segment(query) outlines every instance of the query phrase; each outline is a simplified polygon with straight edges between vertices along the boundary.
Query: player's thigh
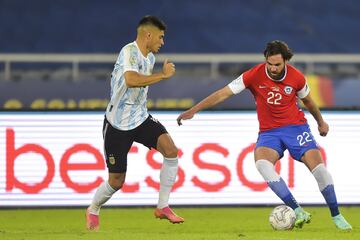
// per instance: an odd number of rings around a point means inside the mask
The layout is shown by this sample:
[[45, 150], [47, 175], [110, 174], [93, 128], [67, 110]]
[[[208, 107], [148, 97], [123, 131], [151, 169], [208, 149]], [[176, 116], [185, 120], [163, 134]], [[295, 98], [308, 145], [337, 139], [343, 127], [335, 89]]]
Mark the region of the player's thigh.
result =
[[177, 157], [177, 149], [173, 141], [168, 133], [166, 129], [159, 121], [155, 119], [150, 115], [147, 120], [136, 129], [136, 134], [135, 141], [140, 143], [148, 147], [148, 148], [152, 148], [156, 149], [160, 152], [166, 157]]
[[265, 159], [270, 161], [274, 163], [281, 158], [282, 158], [285, 148], [280, 139], [278, 135], [280, 134], [275, 131], [267, 131], [269, 132], [264, 132], [259, 134], [257, 141], [254, 156], [255, 154], [255, 160]]
[[127, 155], [132, 145], [134, 132], [132, 130], [128, 131], [123, 131], [113, 128], [109, 122], [105, 122], [104, 133], [103, 131], [104, 139], [104, 152], [105, 158], [109, 173], [125, 173], [127, 169]]
[[171, 137], [168, 133], [165, 133], [159, 136], [156, 149], [164, 156], [170, 158], [174, 158], [178, 156], [178, 150], [174, 142]]
[[255, 149], [255, 154], [254, 152], [255, 157], [255, 161], [260, 160], [264, 160], [264, 159], [269, 161], [273, 163], [274, 165], [279, 159], [279, 153], [275, 150], [271, 148], [267, 147], [259, 147]]
[[324, 162], [323, 161], [320, 151], [321, 150], [315, 149], [311, 149], [307, 151], [306, 151], [302, 157], [301, 160], [308, 168], [311, 171], [318, 165]]

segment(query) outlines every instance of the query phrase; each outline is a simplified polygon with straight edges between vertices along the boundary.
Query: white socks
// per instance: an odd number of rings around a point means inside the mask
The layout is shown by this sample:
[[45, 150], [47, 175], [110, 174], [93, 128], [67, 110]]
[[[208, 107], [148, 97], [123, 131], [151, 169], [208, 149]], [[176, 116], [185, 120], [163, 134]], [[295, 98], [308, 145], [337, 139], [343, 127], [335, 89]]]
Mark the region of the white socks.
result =
[[280, 181], [280, 175], [277, 174], [274, 168], [274, 166], [270, 161], [260, 159], [262, 160], [257, 160], [255, 164], [258, 170], [263, 177], [266, 182], [276, 182]]
[[323, 163], [322, 163], [318, 165], [312, 170], [312, 173], [314, 176], [318, 184], [320, 191], [323, 191], [328, 185], [332, 185], [334, 184], [332, 178], [330, 174]]
[[108, 181], [104, 181], [99, 187], [96, 192], [94, 196], [91, 204], [89, 209], [91, 214], [99, 215], [100, 210], [101, 206], [107, 202], [116, 191], [109, 185]]
[[[164, 158], [163, 164], [160, 173], [160, 182], [159, 199], [157, 207], [159, 208], [163, 208], [168, 206], [169, 195], [174, 184], [176, 179], [178, 168], [178, 157], [174, 158]], [[99, 215], [100, 210], [101, 206], [107, 202], [112, 196], [116, 191], [109, 185], [108, 181], [104, 181], [99, 187], [96, 192], [94, 196], [91, 204], [89, 208], [90, 213], [97, 215]]]
[[163, 164], [160, 173], [160, 182], [159, 199], [158, 203], [157, 208], [163, 208], [168, 206], [168, 202], [170, 193], [173, 185], [174, 185], [176, 179], [178, 168], [178, 159], [177, 157], [175, 158], [164, 158]]

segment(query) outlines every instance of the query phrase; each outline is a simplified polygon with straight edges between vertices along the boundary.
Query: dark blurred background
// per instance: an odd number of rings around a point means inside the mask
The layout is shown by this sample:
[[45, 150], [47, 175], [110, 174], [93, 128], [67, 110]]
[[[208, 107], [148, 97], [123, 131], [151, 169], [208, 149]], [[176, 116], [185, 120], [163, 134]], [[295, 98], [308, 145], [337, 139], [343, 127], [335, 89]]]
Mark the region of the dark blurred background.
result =
[[[148, 108], [157, 109], [180, 109], [189, 107], [213, 91], [226, 85], [244, 71], [263, 60], [262, 54], [267, 42], [277, 39], [287, 42], [296, 55], [291, 63], [306, 74], [313, 95], [318, 104], [324, 108], [359, 108], [360, 96], [357, 92], [360, 86], [360, 2], [355, 0], [340, 1], [336, 0], [301, 1], [289, 0], [269, 0], [177, 1], [168, 0], [142, 1], [106, 1], [78, 0], [74, 1], [58, 0], [48, 1], [0, 0], [0, 105], [2, 109], [89, 109], [104, 110], [109, 97], [110, 87], [109, 79], [117, 54], [124, 45], [135, 39], [137, 22], [145, 15], [155, 15], [164, 20], [168, 27], [165, 38], [165, 44], [157, 56], [157, 64], [155, 70], [159, 70], [164, 59], [169, 57], [177, 66], [177, 75], [172, 79], [150, 87]], [[250, 109], [255, 107], [253, 100], [247, 91], [216, 107], [222, 109]]]

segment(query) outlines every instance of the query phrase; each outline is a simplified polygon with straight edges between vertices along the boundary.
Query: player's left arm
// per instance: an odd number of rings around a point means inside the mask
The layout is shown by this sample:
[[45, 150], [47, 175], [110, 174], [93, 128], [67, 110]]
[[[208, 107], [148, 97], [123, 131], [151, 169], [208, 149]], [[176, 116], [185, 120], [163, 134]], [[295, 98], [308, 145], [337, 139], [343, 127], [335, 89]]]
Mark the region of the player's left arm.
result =
[[319, 109], [317, 105], [313, 100], [311, 97], [310, 93], [308, 93], [305, 98], [301, 98], [302, 101], [305, 106], [312, 115], [317, 122], [318, 126], [318, 130], [320, 134], [320, 136], [326, 136], [329, 130], [329, 125], [325, 122]]

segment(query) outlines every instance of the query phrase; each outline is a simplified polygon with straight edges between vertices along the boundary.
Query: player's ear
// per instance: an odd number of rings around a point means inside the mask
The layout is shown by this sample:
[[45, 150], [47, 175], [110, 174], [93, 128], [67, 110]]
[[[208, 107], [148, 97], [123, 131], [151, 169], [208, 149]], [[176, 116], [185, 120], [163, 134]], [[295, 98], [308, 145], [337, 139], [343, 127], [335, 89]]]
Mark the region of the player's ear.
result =
[[152, 35], [151, 32], [152, 31], [147, 31], [146, 36], [149, 40], [150, 39]]

